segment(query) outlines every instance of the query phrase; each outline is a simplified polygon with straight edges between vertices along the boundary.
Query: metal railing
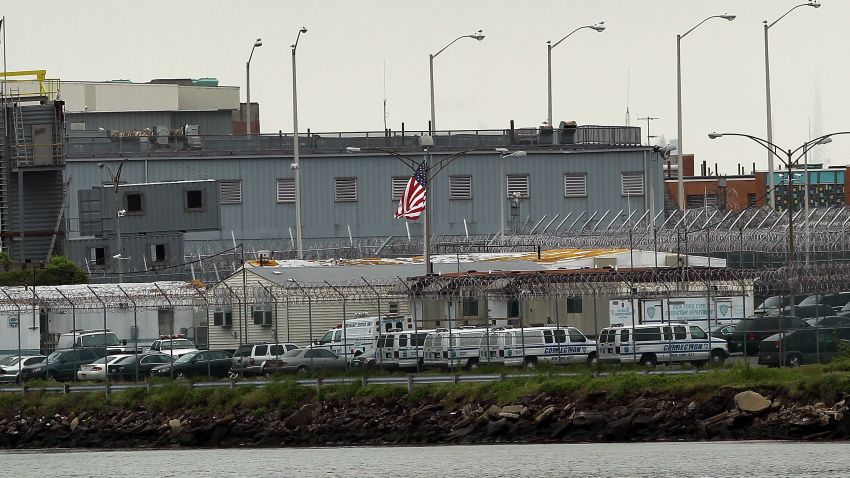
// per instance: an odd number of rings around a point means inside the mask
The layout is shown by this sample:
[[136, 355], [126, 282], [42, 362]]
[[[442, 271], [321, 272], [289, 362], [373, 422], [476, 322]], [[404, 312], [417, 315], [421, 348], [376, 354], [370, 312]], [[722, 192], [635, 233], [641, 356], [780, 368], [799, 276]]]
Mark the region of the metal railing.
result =
[[[293, 151], [293, 135], [284, 133], [255, 135], [159, 135], [125, 136], [107, 132], [75, 132], [84, 136], [67, 137], [66, 156], [70, 158], [80, 158], [114, 156], [144, 156], [148, 157], [182, 155], [206, 156], [244, 154], [275, 155], [290, 155]], [[436, 149], [449, 151], [476, 148], [493, 148], [521, 145], [525, 147], [546, 149], [557, 148], [641, 147], [639, 128], [624, 126], [578, 126], [560, 145], [552, 146], [551, 134], [534, 128], [483, 130], [457, 130], [436, 132], [433, 137]], [[308, 132], [299, 136], [299, 149], [302, 154], [319, 154], [344, 153], [347, 147], [380, 148], [416, 152], [421, 151], [418, 138], [428, 132], [420, 131], [391, 131], [382, 132]]]

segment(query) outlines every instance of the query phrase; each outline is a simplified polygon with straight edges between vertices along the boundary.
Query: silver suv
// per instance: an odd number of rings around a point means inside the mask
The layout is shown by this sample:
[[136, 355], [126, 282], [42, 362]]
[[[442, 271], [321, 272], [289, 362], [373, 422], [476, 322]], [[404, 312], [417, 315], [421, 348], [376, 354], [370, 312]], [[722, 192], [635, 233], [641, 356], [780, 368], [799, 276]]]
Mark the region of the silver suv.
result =
[[267, 361], [279, 358], [287, 352], [299, 348], [296, 344], [290, 343], [257, 343], [253, 344], [244, 344], [237, 349], [233, 356], [232, 361], [231, 376], [244, 375], [265, 375], [265, 366]]

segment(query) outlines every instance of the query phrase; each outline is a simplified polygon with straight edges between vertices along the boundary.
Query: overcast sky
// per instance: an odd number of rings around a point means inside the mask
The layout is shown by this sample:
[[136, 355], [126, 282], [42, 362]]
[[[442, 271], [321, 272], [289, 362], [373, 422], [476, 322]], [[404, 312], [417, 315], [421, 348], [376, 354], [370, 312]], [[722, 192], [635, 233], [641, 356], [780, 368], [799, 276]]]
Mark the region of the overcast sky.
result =
[[[375, 0], [123, 2], [125, 1], [3, 1], [0, 11], [7, 18], [7, 61], [9, 70], [47, 69], [49, 76], [69, 80], [88, 80], [217, 77], [222, 84], [241, 86], [244, 101], [245, 64], [256, 36], [264, 40], [252, 59], [252, 100], [260, 103], [262, 132], [292, 131], [291, 46], [301, 25], [309, 29], [298, 45], [299, 126], [302, 131], [371, 131], [383, 129], [383, 101], [386, 96], [389, 129], [426, 129], [429, 116], [428, 57], [458, 36], [484, 29], [485, 41], [461, 40], [435, 60], [437, 129], [503, 129], [514, 119], [517, 126], [538, 126], [547, 117], [546, 40], [556, 41], [576, 27], [604, 20], [607, 28], [603, 33], [582, 29], [553, 50], [554, 118], [586, 124], [623, 125], [628, 105], [632, 125], [646, 126], [636, 118], [654, 116], [651, 132], [670, 140], [676, 137], [676, 37], [710, 15], [728, 13], [737, 15], [736, 21], [710, 20], [682, 41], [684, 146], [701, 160], [720, 163], [721, 172], [734, 173], [738, 162], [766, 169], [765, 153], [757, 144], [741, 138], [706, 139], [711, 130], [766, 135], [763, 19], [772, 21], [799, 2], [792, 0], [651, 0], [539, 1], [477, 0], [379, 1]], [[850, 1], [824, 0], [821, 8], [799, 8], [770, 30], [772, 99], [775, 142], [794, 148], [807, 139], [810, 121], [815, 133], [850, 130], [850, 64], [848, 57]], [[820, 147], [824, 162], [846, 164], [850, 155], [850, 135]]]

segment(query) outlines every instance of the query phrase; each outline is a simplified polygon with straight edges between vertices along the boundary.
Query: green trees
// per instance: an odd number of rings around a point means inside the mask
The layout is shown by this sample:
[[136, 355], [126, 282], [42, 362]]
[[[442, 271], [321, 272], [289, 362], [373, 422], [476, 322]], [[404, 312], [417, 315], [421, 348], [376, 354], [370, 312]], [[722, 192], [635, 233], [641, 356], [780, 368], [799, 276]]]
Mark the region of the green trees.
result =
[[47, 262], [40, 267], [34, 264], [28, 264], [28, 269], [18, 269], [16, 264], [11, 262], [7, 254], [0, 252], [0, 286], [52, 285], [80, 284], [89, 282], [89, 277], [81, 268], [65, 256], [54, 256]]

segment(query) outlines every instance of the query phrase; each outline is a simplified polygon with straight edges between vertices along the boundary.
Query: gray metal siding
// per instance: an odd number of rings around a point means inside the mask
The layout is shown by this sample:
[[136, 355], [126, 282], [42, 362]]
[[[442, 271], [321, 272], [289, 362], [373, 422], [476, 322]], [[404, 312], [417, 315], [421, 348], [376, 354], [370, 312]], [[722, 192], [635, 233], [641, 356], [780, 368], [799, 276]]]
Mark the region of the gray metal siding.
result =
[[[38, 232], [39, 236], [27, 237], [23, 239], [23, 256], [21, 256], [21, 241], [17, 238], [7, 242], [12, 258], [16, 260], [21, 259], [28, 260], [43, 261], [47, 259], [51, 237], [45, 233], [52, 231], [56, 223], [63, 199], [62, 188], [62, 176], [60, 171], [28, 171], [24, 168], [23, 179], [23, 199], [24, 203], [23, 220], [23, 227], [20, 223], [18, 192], [18, 173], [10, 174], [9, 179], [9, 191], [10, 215], [7, 222], [9, 229], [18, 232], [23, 231]], [[56, 243], [61, 248], [62, 241], [60, 237]]]
[[[122, 235], [122, 241], [124, 248], [124, 258], [121, 265], [123, 271], [127, 274], [123, 279], [129, 282], [137, 281], [133, 278], [133, 273], [164, 267], [171, 266], [183, 263], [183, 236], [179, 234]], [[75, 239], [67, 241], [67, 254], [75, 262], [83, 266], [89, 273], [96, 274], [103, 269], [112, 271], [112, 276], [118, 269], [117, 259], [113, 257], [117, 252], [117, 242], [114, 238], [89, 238]], [[105, 247], [106, 264], [100, 267], [90, 262], [90, 248]], [[151, 244], [165, 244], [166, 261], [158, 262], [153, 262], [150, 252]], [[143, 280], [149, 280], [151, 276], [145, 276]]]
[[[392, 218], [398, 202], [391, 200], [391, 178], [408, 176], [413, 172], [398, 160], [384, 155], [341, 155], [305, 156], [301, 160], [303, 234], [305, 238], [347, 237], [349, 225], [353, 236], [406, 236], [405, 222]], [[643, 214], [647, 202], [644, 197], [628, 198], [621, 196], [620, 177], [621, 172], [644, 171], [645, 159], [652, 155], [639, 149], [563, 152], [530, 152], [526, 158], [504, 160], [504, 174], [529, 174], [531, 196], [521, 203], [522, 221], [528, 217], [532, 225], [548, 214], [546, 223], [560, 212], [562, 218], [572, 211], [575, 218], [581, 211], [612, 210], [611, 214], [631, 208], [638, 211], [635, 218]], [[230, 230], [239, 238], [289, 238], [288, 227], [294, 229], [294, 203], [276, 203], [276, 179], [294, 177], [289, 167], [292, 157], [206, 158], [185, 159], [130, 159], [121, 177], [132, 183], [145, 180], [152, 181], [183, 179], [242, 179], [243, 204], [221, 205], [222, 233], [192, 233], [187, 239], [212, 238], [230, 238]], [[497, 206], [499, 199], [498, 154], [471, 154], [456, 160], [434, 179], [432, 186], [433, 225], [436, 234], [464, 234], [464, 218], [470, 234], [492, 234], [498, 230], [499, 214]], [[68, 172], [75, 175], [74, 187], [81, 188], [104, 178], [93, 160], [69, 160]], [[448, 179], [449, 175], [471, 175], [473, 183], [473, 198], [469, 200], [448, 200]], [[583, 171], [587, 176], [588, 198], [564, 198], [563, 174]], [[334, 181], [336, 177], [357, 177], [358, 202], [334, 202]], [[647, 166], [653, 169], [647, 181], [647, 193], [652, 183], [657, 211], [663, 204], [663, 189], [657, 161], [646, 161]], [[422, 219], [409, 223], [411, 235], [422, 235]], [[78, 217], [76, 205], [68, 216]], [[504, 201], [507, 221], [509, 217], [508, 202]]]

